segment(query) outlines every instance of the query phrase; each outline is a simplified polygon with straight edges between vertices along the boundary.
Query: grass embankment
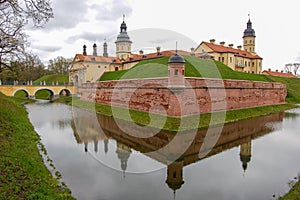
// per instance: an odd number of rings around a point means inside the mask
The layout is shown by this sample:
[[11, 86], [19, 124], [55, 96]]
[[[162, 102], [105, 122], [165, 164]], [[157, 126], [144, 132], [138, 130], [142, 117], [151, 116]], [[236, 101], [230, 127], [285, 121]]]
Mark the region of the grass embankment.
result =
[[[265, 106], [261, 107], [244, 109], [221, 112], [214, 113], [212, 118], [212, 114], [201, 114], [200, 121], [198, 116], [173, 117], [158, 115], [160, 114], [149, 114], [148, 112], [144, 112], [135, 110], [129, 110], [130, 115], [131, 119], [128, 119], [128, 113], [127, 109], [122, 108], [118, 107], [112, 107], [107, 105], [89, 102], [79, 100], [78, 98], [74, 98], [72, 102], [69, 97], [67, 98], [68, 104], [85, 109], [95, 111], [101, 114], [124, 120], [133, 120], [137, 124], [144, 126], [148, 125], [155, 128], [163, 128], [164, 130], [175, 131], [179, 129], [181, 130], [198, 128], [202, 129], [207, 127], [210, 125], [216, 125], [226, 123], [234, 122], [234, 121], [247, 119], [259, 116], [271, 114], [280, 112], [289, 109], [297, 107], [292, 104], [288, 104], [269, 106]], [[225, 121], [223, 121], [224, 117], [226, 114]], [[162, 127], [162, 122], [165, 122]], [[114, 109], [114, 111], [111, 110]]]
[[50, 83], [55, 82], [53, 83], [60, 82], [65, 82], [65, 83], [69, 82], [69, 76], [67, 75], [61, 75], [53, 74], [51, 75], [46, 75], [34, 81], [34, 83], [38, 83], [46, 81], [44, 82], [48, 83], [46, 82]]
[[[0, 175], [0, 199], [73, 199], [70, 194], [69, 190], [59, 184], [58, 180], [54, 179], [51, 174], [45, 166], [42, 158], [37, 147], [39, 141], [39, 137], [34, 131], [34, 129], [28, 119], [26, 110], [24, 108], [20, 103], [16, 103], [13, 98], [9, 98], [0, 93]], [[18, 99], [16, 100], [19, 102], [22, 100]], [[65, 193], [61, 191], [65, 189]]]

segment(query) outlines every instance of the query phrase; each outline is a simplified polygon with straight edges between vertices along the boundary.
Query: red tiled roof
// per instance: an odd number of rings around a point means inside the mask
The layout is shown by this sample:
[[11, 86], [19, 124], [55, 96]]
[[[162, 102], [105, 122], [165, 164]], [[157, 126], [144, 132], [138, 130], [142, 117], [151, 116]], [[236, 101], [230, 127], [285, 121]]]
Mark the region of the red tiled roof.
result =
[[279, 72], [273, 71], [269, 71], [265, 70], [261, 73], [267, 73], [269, 75], [274, 76], [285, 77], [292, 78], [296, 78], [298, 77], [290, 73]]
[[[166, 51], [162, 51], [159, 55], [157, 52], [153, 53], [145, 54], [144, 55], [138, 54], [132, 54], [132, 58], [128, 58], [123, 62], [134, 62], [143, 60], [159, 58], [160, 57], [171, 56], [175, 54], [176, 52], [176, 50], [170, 50]], [[191, 55], [191, 53], [186, 51], [180, 50], [178, 50], [177, 53], [181, 55]]]
[[[153, 53], [145, 54], [144, 55], [138, 54], [132, 54], [132, 56], [131, 58], [127, 58], [124, 60], [123, 61], [124, 63], [137, 62], [143, 60], [153, 59], [161, 57], [170, 56], [174, 55], [176, 52], [176, 50], [166, 50], [168, 51], [163, 51], [158, 54], [157, 52]], [[118, 64], [122, 64], [122, 62], [119, 58], [115, 57], [94, 56], [91, 55], [76, 54], [74, 61], [77, 57], [80, 61], [100, 62], [114, 63]], [[177, 53], [181, 55], [191, 55], [191, 53], [186, 51], [180, 50], [178, 50]]]
[[116, 59], [115, 57], [111, 57], [97, 56], [90, 55], [76, 54], [75, 59], [77, 58], [81, 61], [99, 62], [105, 62], [109, 63], [114, 62], [112, 61]]
[[251, 53], [247, 51], [224, 46], [211, 43], [207, 42], [203, 42], [200, 44], [204, 44], [206, 45], [215, 52], [222, 53], [231, 53], [235, 54], [235, 56], [243, 57], [253, 59], [263, 59], [260, 56], [251, 54]]

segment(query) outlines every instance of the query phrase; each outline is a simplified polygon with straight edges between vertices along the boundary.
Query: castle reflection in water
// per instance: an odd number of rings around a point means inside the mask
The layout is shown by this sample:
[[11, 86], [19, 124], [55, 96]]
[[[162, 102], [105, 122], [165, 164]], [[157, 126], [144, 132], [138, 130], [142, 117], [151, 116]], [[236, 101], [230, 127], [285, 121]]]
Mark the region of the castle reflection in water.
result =
[[[223, 128], [222, 132], [215, 145], [204, 158], [199, 158], [200, 151], [206, 151], [201, 148], [208, 130], [198, 130], [195, 136], [195, 130], [191, 131], [193, 134], [186, 131], [182, 134], [176, 136], [182, 142], [173, 147], [171, 151], [166, 151], [165, 154], [159, 153], [146, 154], [149, 152], [153, 152], [167, 145], [175, 136], [176, 135], [161, 131], [152, 137], [146, 138], [138, 138], [125, 133], [119, 128], [115, 120], [111, 117], [96, 114], [91, 112], [80, 110], [76, 114], [71, 123], [77, 143], [84, 143], [84, 151], [88, 151], [88, 145], [94, 142], [94, 151], [98, 153], [98, 142], [104, 142], [104, 153], [109, 152], [108, 145], [110, 139], [115, 140], [117, 144], [116, 151], [117, 156], [120, 161], [120, 168], [124, 174], [127, 168], [127, 163], [133, 150], [140, 152], [167, 166], [167, 178], [166, 183], [174, 192], [179, 189], [184, 184], [183, 175], [183, 168], [193, 163], [212, 156], [234, 147], [240, 147], [240, 151], [239, 158], [243, 169], [245, 172], [251, 159], [252, 145], [252, 140], [272, 132], [274, 128], [272, 124], [283, 121], [284, 113], [280, 113], [227, 124]], [[119, 121], [126, 130], [135, 129], [136, 125], [123, 121]], [[211, 136], [218, 135], [219, 127], [210, 128]], [[189, 142], [189, 146], [182, 155], [181, 145], [185, 145], [184, 142]], [[179, 158], [174, 162], [170, 162], [170, 157], [175, 154], [180, 154]], [[189, 134], [193, 136], [192, 141], [188, 141]]]

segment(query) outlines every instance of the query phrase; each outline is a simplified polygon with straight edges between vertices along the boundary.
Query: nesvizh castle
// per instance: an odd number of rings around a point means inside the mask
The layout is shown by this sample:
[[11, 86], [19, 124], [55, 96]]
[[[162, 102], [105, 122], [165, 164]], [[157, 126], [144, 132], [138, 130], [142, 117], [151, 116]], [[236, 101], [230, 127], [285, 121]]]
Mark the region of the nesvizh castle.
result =
[[[109, 71], [114, 71], [130, 69], [132, 67], [142, 60], [153, 59], [166, 56], [171, 56], [175, 54], [176, 50], [161, 51], [161, 47], [156, 47], [156, 53], [144, 54], [143, 50], [140, 50], [139, 54], [133, 54], [131, 51], [132, 42], [127, 32], [127, 26], [123, 17], [123, 21], [120, 27], [120, 31], [115, 42], [116, 48], [116, 56], [109, 56], [106, 41], [103, 45], [103, 55], [98, 55], [97, 50], [97, 45], [93, 44], [93, 51], [91, 55], [87, 53], [87, 46], [83, 45], [83, 54], [76, 54], [73, 60], [72, 66], [69, 71], [69, 81], [79, 85], [86, 82], [97, 82], [104, 72]], [[190, 52], [180, 50], [176, 51], [181, 55], [195, 56], [204, 59], [211, 59], [220, 61], [234, 70], [242, 72], [262, 74], [262, 58], [255, 53], [255, 32], [252, 27], [252, 23], [249, 18], [243, 37], [243, 50], [241, 46], [234, 48], [232, 43], [225, 47], [225, 42], [220, 42], [220, 44], [216, 44], [214, 39], [210, 40], [210, 42], [202, 42], [196, 49], [192, 47]]]

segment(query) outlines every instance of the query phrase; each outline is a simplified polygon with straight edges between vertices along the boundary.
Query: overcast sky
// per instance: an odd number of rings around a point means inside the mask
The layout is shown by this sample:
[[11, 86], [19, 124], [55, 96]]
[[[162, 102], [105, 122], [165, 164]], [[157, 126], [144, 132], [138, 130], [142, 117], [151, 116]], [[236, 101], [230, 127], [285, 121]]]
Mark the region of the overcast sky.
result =
[[[88, 53], [92, 54], [92, 45], [96, 42], [98, 46], [98, 53], [102, 55], [102, 45], [105, 38], [108, 42], [110, 55], [114, 54], [115, 46], [114, 42], [119, 31], [119, 27], [122, 22], [122, 14], [126, 15], [125, 21], [128, 27], [129, 35], [133, 42], [133, 50], [144, 49], [160, 46], [164, 49], [175, 48], [175, 41], [180, 40], [177, 48], [189, 51], [191, 47], [195, 47], [203, 41], [215, 39], [217, 43], [225, 41], [226, 45], [233, 43], [235, 47], [242, 44], [243, 32], [246, 28], [249, 13], [256, 35], [256, 51], [263, 59], [263, 69], [283, 69], [286, 63], [300, 62], [300, 11], [300, 0], [270, 1], [254, 0], [250, 1], [230, 0], [218, 0], [212, 1], [190, 0], [181, 1], [175, 0], [62, 0], [52, 0], [52, 5], [55, 17], [42, 29], [33, 29], [29, 26], [27, 31], [32, 50], [46, 63], [50, 59], [60, 56], [71, 58], [77, 53], [82, 53], [83, 43], [88, 46]], [[183, 41], [177, 38], [186, 38]]]

